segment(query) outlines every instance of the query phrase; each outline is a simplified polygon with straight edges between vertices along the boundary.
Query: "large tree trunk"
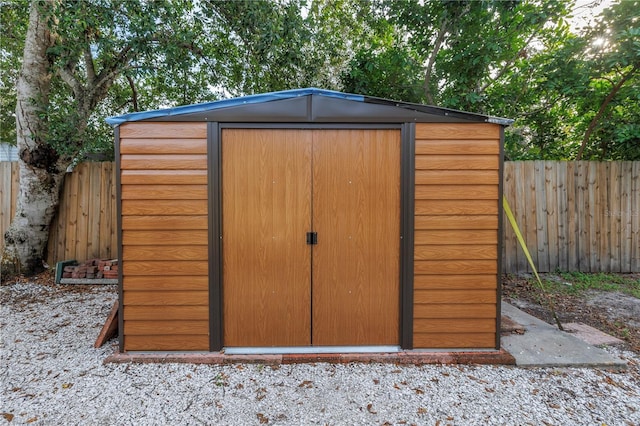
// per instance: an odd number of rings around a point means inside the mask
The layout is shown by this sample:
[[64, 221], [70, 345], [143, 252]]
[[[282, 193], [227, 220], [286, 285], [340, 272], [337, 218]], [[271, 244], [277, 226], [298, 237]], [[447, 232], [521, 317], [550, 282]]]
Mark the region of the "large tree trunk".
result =
[[20, 186], [15, 215], [11, 224], [4, 236], [4, 245], [0, 266], [0, 280], [6, 280], [18, 274], [32, 275], [42, 270], [50, 224], [57, 208], [60, 189], [66, 166], [54, 149], [46, 143], [47, 133], [46, 109], [50, 90], [51, 72], [51, 64], [47, 55], [47, 50], [52, 44], [52, 38], [43, 15], [52, 3], [34, 1], [31, 6], [21, 71], [16, 87], [17, 93], [16, 118], [17, 132], [17, 143], [19, 150], [19, 168]]
[[[44, 270], [45, 252], [48, 240], [50, 225], [58, 206], [60, 190], [64, 172], [51, 173], [27, 163], [21, 159], [19, 167], [20, 188], [17, 201], [16, 212], [10, 226], [4, 235], [4, 249], [2, 254], [1, 275], [3, 281], [11, 278], [18, 274], [29, 276]], [[33, 152], [24, 151], [31, 156]]]

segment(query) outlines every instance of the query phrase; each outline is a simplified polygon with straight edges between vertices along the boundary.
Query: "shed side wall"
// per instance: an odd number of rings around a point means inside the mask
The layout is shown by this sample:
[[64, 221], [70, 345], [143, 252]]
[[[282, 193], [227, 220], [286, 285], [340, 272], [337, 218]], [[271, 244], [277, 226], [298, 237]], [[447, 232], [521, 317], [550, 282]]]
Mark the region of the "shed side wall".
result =
[[413, 344], [415, 348], [494, 348], [496, 343], [497, 284], [498, 274], [498, 219], [499, 209], [500, 125], [482, 123], [464, 124], [418, 123], [416, 127], [415, 166], [415, 208]]
[[122, 239], [122, 289], [124, 350], [209, 350], [209, 338], [207, 164], [206, 123], [128, 123], [120, 126], [120, 163]]

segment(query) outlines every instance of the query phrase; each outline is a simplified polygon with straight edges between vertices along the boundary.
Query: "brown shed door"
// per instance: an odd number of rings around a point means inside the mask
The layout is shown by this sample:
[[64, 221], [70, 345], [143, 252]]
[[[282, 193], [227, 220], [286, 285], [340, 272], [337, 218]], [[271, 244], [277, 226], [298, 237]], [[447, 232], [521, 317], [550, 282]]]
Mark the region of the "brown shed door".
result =
[[309, 283], [311, 247], [306, 244], [306, 234], [311, 228], [311, 133], [300, 130], [226, 129], [222, 133], [223, 245], [223, 317], [224, 330], [223, 341], [226, 346], [289, 346], [310, 345], [310, 314], [311, 304]]
[[399, 241], [400, 135], [398, 130], [326, 130], [314, 132], [313, 169], [313, 225], [318, 234], [318, 243], [313, 249], [313, 344], [318, 345], [391, 345], [399, 343]]
[[[302, 130], [226, 129], [222, 133], [223, 191], [223, 264], [224, 346], [393, 345], [399, 343], [399, 197], [400, 135], [398, 130]], [[317, 232], [317, 245], [306, 245], [306, 234], [311, 231]]]

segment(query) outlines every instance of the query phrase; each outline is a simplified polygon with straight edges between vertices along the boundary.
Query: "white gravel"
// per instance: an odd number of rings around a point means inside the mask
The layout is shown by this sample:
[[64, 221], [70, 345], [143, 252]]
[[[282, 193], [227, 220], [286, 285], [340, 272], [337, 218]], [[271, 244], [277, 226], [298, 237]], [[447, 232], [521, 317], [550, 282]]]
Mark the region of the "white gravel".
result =
[[115, 350], [115, 341], [95, 350], [93, 344], [116, 296], [115, 286], [51, 286], [24, 283], [0, 287], [1, 352], [0, 357], [0, 424], [85, 425], [312, 425], [474, 425], [512, 424], [525, 425], [640, 425], [640, 357], [631, 353], [609, 349], [629, 362], [629, 371], [618, 373], [587, 369], [526, 369], [498, 366], [401, 366], [381, 364], [317, 364], [272, 366], [250, 365], [128, 364], [103, 364], [103, 360]]

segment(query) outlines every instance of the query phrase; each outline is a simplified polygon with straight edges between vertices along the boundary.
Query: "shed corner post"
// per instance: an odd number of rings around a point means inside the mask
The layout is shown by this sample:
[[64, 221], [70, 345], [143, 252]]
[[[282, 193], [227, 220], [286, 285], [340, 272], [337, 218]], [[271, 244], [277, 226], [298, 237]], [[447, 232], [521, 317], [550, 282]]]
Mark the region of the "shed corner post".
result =
[[208, 171], [207, 175], [208, 183], [208, 224], [209, 290], [209, 321], [210, 351], [215, 352], [220, 351], [223, 345], [222, 284], [222, 223], [221, 219], [222, 205], [221, 183], [222, 175], [221, 129], [218, 122], [209, 122], [207, 126], [207, 163]]
[[413, 349], [413, 303], [414, 297], [413, 293], [414, 275], [414, 223], [415, 201], [415, 147], [416, 127], [415, 123], [409, 122], [402, 125], [401, 134], [401, 235], [400, 260], [401, 304], [401, 348], [405, 350]]
[[496, 342], [495, 350], [501, 350], [501, 304], [503, 265], [503, 247], [504, 241], [503, 218], [503, 209], [502, 205], [504, 180], [504, 142], [505, 144], [504, 126], [501, 125], [499, 138], [499, 166], [498, 189], [498, 230], [497, 241], [498, 245], [497, 250], [496, 303]]

